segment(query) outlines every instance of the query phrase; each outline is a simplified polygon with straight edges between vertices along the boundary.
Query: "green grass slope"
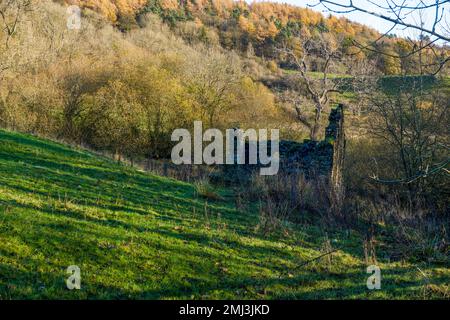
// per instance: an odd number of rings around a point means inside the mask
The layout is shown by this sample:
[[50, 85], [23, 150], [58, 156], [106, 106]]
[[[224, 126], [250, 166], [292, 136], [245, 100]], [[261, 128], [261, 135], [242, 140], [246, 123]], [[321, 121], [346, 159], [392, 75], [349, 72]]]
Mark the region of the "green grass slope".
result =
[[[258, 299], [281, 298], [290, 299], [335, 298], [404, 298], [441, 297], [449, 278], [448, 269], [437, 266], [420, 269], [432, 280], [425, 280], [412, 264], [380, 264], [382, 271], [382, 290], [370, 291], [366, 288], [366, 266], [362, 259], [362, 241], [355, 233], [332, 234], [332, 245], [341, 249], [330, 259], [320, 259], [302, 266], [304, 262], [319, 256], [323, 253], [324, 236], [315, 227], [289, 227], [289, 234], [266, 236], [257, 231], [258, 214], [237, 212], [231, 197], [223, 191], [223, 200], [208, 203], [195, 196], [194, 187], [189, 184], [140, 172], [86, 152], [26, 135], [0, 130], [0, 299], [195, 299], [240, 298]], [[81, 290], [66, 289], [67, 269], [72, 264], [81, 268]]]

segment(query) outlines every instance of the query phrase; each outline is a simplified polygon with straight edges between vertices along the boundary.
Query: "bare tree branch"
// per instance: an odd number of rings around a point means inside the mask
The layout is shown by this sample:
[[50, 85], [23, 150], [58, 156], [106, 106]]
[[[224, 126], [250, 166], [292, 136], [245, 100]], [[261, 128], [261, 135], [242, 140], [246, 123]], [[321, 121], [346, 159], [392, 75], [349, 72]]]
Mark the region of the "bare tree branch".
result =
[[[443, 41], [450, 42], [450, 36], [438, 30], [437, 27], [444, 17], [445, 10], [442, 6], [450, 4], [450, 0], [436, 0], [431, 4], [426, 4], [422, 1], [417, 1], [417, 5], [408, 5], [405, 0], [402, 1], [402, 3], [398, 3], [394, 0], [385, 0], [385, 7], [379, 2], [367, 1], [372, 5], [382, 10], [385, 10], [394, 15], [393, 16], [369, 10], [357, 5], [351, 0], [345, 3], [328, 0], [318, 0], [319, 2], [310, 6], [315, 7], [321, 4], [329, 11], [342, 14], [354, 12], [359, 12], [374, 16], [392, 23], [396, 26], [401, 26], [412, 29], [418, 30]], [[435, 17], [431, 29], [420, 24], [415, 24], [405, 21], [404, 17], [401, 15], [403, 10], [407, 9], [412, 11], [430, 9], [435, 8]]]

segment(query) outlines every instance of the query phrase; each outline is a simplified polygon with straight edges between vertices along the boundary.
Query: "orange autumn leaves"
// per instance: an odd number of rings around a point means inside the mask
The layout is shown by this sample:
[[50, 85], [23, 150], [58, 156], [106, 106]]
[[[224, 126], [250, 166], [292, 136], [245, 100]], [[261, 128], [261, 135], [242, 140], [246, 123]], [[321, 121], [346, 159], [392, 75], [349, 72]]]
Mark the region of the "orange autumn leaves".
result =
[[113, 22], [117, 21], [117, 20], [120, 15], [132, 15], [146, 4], [148, 0], [67, 0], [66, 2], [69, 4], [77, 5], [83, 8], [87, 8], [95, 11], [106, 17]]
[[[240, 13], [237, 19], [240, 29], [256, 39], [261, 40], [268, 38], [274, 38], [280, 31], [280, 27], [286, 26], [289, 21], [296, 21], [305, 26], [312, 26], [323, 23], [330, 29], [338, 33], [342, 33], [352, 36], [363, 33], [370, 34], [372, 30], [367, 30], [367, 27], [353, 23], [344, 18], [337, 18], [333, 16], [325, 17], [320, 13], [307, 8], [300, 8], [292, 5], [268, 2], [256, 2], [249, 4], [244, 1], [222, 0], [157, 0], [162, 9], [170, 11], [185, 10], [194, 16], [202, 18], [207, 12], [212, 12], [219, 17], [225, 19], [229, 19], [232, 14], [237, 11]], [[64, 0], [69, 4], [75, 4], [84, 8], [88, 8], [100, 13], [111, 21], [116, 22], [120, 16], [133, 16], [148, 3], [148, 0]]]

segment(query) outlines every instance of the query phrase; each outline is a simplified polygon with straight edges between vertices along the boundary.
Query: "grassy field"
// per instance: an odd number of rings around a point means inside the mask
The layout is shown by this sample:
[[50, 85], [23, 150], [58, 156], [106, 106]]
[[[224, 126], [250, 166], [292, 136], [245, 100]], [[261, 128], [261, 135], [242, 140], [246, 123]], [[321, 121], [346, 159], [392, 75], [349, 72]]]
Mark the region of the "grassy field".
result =
[[[193, 185], [140, 172], [86, 152], [30, 136], [0, 130], [0, 299], [218, 299], [311, 299], [356, 298], [369, 299], [442, 298], [446, 296], [450, 279], [448, 265], [420, 265], [420, 273], [414, 264], [380, 262], [382, 277], [382, 290], [369, 291], [366, 286], [366, 264], [363, 259], [362, 239], [356, 232], [328, 232], [332, 247], [340, 249], [332, 255], [304, 264], [330, 249], [324, 246], [326, 236], [318, 227], [288, 225], [285, 233], [264, 236], [258, 229], [258, 212], [237, 212], [231, 192], [224, 190], [220, 191], [223, 200], [209, 201], [196, 197]], [[70, 291], [66, 287], [66, 268], [75, 264], [81, 268], [81, 290]], [[383, 250], [379, 254], [382, 260]]]

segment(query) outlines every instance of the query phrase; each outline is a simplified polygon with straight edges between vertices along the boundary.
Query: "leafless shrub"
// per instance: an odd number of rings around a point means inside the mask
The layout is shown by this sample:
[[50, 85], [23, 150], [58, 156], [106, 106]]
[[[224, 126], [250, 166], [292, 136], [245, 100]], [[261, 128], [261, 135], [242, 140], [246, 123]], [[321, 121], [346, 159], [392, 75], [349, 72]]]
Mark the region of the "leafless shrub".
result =
[[438, 217], [429, 217], [422, 211], [408, 212], [404, 209], [398, 208], [390, 213], [385, 219], [388, 225], [395, 226], [392, 235], [394, 244], [393, 249], [393, 257], [399, 259], [411, 259], [419, 261], [432, 262], [442, 262], [447, 261], [450, 247], [449, 237], [448, 233], [449, 227], [449, 223]]
[[217, 188], [213, 185], [211, 184], [209, 180], [205, 178], [205, 179], [198, 180], [194, 182], [194, 186], [195, 190], [197, 196], [207, 199], [214, 200], [222, 200], [222, 198], [217, 192]]
[[245, 197], [247, 201], [257, 201], [259, 207], [260, 217], [259, 227], [266, 232], [272, 232], [278, 229], [285, 229], [282, 225], [287, 225], [292, 222], [299, 222], [303, 220], [307, 214], [311, 214], [317, 217], [328, 219], [329, 201], [326, 180], [319, 177], [316, 179], [306, 179], [303, 174], [281, 174], [269, 177], [257, 175], [252, 176], [250, 185], [246, 187]]
[[321, 250], [320, 250], [323, 255], [324, 253], [324, 256], [320, 259], [324, 262], [325, 266], [328, 270], [330, 269], [333, 262], [333, 254], [332, 254], [335, 250], [333, 247], [329, 238], [327, 234], [322, 244]]
[[[403, 191], [409, 206], [420, 206], [423, 201], [430, 204], [440, 202], [437, 198], [442, 197], [442, 190], [446, 189], [445, 177], [448, 173], [448, 166], [450, 162], [448, 155], [448, 96], [438, 89], [427, 90], [420, 81], [407, 88], [401, 88], [397, 94], [387, 93], [376, 95], [371, 99], [371, 121], [369, 133], [380, 140], [385, 147], [385, 151], [375, 157], [372, 162], [374, 167], [371, 176], [373, 181], [388, 186], [393, 190]], [[390, 167], [393, 171], [393, 176], [383, 176], [383, 168], [379, 174], [380, 166]]]
[[[449, 251], [449, 237], [448, 232], [450, 226], [448, 221], [438, 214], [430, 215], [426, 207], [412, 209], [404, 206], [399, 195], [393, 194], [387, 195], [353, 196], [352, 206], [348, 206], [347, 210], [352, 217], [353, 227], [358, 228], [363, 235], [363, 251], [367, 262], [374, 262], [380, 257], [390, 260], [405, 260], [440, 263], [447, 260]], [[379, 243], [383, 243], [383, 249], [379, 248]]]
[[286, 223], [291, 213], [289, 206], [286, 202], [276, 202], [269, 198], [264, 201], [266, 202], [260, 202], [259, 209], [259, 221], [256, 228], [256, 231], [260, 231], [265, 235], [280, 231], [287, 232]]

